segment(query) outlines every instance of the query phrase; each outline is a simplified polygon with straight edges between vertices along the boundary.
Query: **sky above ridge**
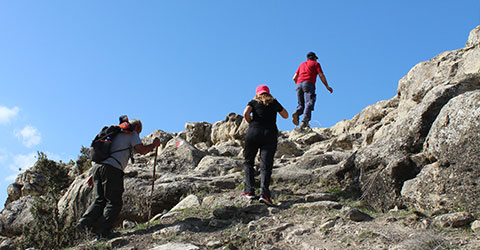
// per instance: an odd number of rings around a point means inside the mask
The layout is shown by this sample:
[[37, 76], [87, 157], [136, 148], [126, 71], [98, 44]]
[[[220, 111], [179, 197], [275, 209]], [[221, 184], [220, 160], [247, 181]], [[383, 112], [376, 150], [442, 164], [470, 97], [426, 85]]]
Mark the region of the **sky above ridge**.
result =
[[[144, 128], [141, 136], [145, 136], [158, 129], [168, 132], [181, 132], [186, 122], [217, 122], [231, 112], [241, 114], [259, 84], [269, 85], [272, 94], [291, 113], [295, 110], [297, 100], [292, 76], [309, 51], [315, 51], [327, 79], [334, 92], [330, 95], [317, 78], [317, 101], [310, 125], [320, 127], [329, 127], [344, 119], [350, 119], [368, 105], [395, 96], [398, 82], [417, 63], [430, 59], [439, 53], [464, 47], [470, 31], [480, 24], [480, 0], [374, 1], [290, 1], [278, 0], [256, 1], [181, 1], [127, 1], [123, 0], [89, 1], [31, 1], [0, 1], [0, 139], [0, 210], [6, 199], [8, 185], [14, 181], [18, 173], [32, 166], [38, 151], [45, 152], [50, 159], [67, 162], [78, 157], [81, 146], [88, 146], [93, 138], [104, 125], [116, 124], [120, 115], [125, 114], [143, 121]], [[277, 116], [279, 130], [293, 130], [291, 119], [284, 120]]]

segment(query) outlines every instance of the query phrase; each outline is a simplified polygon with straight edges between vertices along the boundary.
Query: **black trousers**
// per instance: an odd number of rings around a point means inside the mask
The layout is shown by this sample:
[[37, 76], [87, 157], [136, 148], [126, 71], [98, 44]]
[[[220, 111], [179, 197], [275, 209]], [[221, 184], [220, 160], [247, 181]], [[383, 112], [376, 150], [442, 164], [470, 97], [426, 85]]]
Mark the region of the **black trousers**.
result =
[[254, 166], [256, 154], [260, 149], [260, 171], [261, 175], [260, 184], [260, 194], [263, 194], [271, 198], [271, 193], [269, 189], [275, 153], [277, 148], [277, 144], [278, 130], [275, 128], [269, 129], [254, 127], [249, 127], [245, 138], [244, 159], [244, 167], [245, 179], [244, 192], [255, 194], [254, 185], [255, 182], [254, 177]]
[[123, 204], [122, 197], [124, 189], [123, 178], [124, 174], [122, 170], [106, 164], [97, 165], [93, 173], [94, 190], [95, 194], [95, 199], [80, 220], [86, 225], [90, 227], [96, 228], [97, 233], [102, 234], [108, 234], [111, 230], [115, 221], [120, 213]]

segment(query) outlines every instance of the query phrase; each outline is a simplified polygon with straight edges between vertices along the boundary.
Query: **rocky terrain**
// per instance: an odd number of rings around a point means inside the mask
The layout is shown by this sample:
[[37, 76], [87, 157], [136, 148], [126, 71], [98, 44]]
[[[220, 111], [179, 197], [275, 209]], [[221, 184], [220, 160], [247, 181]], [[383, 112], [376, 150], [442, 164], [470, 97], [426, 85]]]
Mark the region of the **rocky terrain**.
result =
[[[142, 139], [147, 143], [158, 135], [163, 141], [159, 150], [152, 203], [150, 201], [154, 153], [135, 157], [135, 163], [128, 166], [125, 171], [124, 206], [115, 238], [96, 241], [91, 234], [82, 236], [71, 249], [395, 249], [480, 249], [480, 220], [480, 164], [480, 26], [471, 31], [465, 47], [457, 50], [444, 52], [429, 60], [416, 65], [399, 81], [397, 94], [393, 98], [368, 106], [352, 119], [341, 121], [331, 128], [314, 128], [308, 131], [281, 131], [274, 166], [272, 191], [277, 207], [268, 207], [256, 201], [250, 201], [239, 195], [243, 187], [242, 147], [247, 126], [242, 116], [232, 113], [223, 120], [212, 124], [205, 122], [186, 123], [184, 132], [170, 133], [158, 130]], [[15, 242], [22, 237], [23, 229], [32, 225], [34, 219], [30, 211], [35, 197], [45, 195], [45, 177], [33, 168], [18, 176], [8, 190], [8, 199], [0, 217], [0, 249], [15, 249]], [[70, 165], [72, 182], [67, 189], [62, 190], [57, 206], [64, 224], [74, 223], [85, 210], [92, 198], [91, 189], [86, 182], [91, 170], [82, 173], [77, 165]]]

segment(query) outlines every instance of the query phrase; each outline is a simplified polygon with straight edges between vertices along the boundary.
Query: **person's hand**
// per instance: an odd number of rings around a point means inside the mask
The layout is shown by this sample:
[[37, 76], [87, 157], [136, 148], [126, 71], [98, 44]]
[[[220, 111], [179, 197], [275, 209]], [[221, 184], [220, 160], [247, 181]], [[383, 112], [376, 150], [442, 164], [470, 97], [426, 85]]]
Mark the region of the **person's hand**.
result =
[[329, 92], [332, 93], [333, 93], [333, 89], [329, 86], [326, 87]]
[[94, 185], [93, 180], [93, 176], [90, 176], [87, 181], [87, 185], [92, 188]]
[[157, 137], [156, 137], [153, 142], [154, 146], [155, 147], [159, 147], [160, 145], [160, 139]]

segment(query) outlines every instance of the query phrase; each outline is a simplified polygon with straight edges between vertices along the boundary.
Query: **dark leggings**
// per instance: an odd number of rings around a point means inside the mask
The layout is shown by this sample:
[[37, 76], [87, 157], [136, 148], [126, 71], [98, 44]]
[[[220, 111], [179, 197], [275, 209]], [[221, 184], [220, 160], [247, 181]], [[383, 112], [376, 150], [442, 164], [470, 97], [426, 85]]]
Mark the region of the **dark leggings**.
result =
[[261, 177], [260, 186], [261, 190], [259, 194], [263, 194], [271, 198], [271, 193], [269, 189], [273, 165], [274, 157], [277, 147], [277, 139], [278, 133], [277, 129], [269, 129], [253, 127], [249, 127], [245, 138], [244, 159], [245, 184], [244, 189], [244, 193], [255, 193], [254, 186], [255, 181], [254, 178], [254, 168], [255, 158], [258, 151], [260, 148], [260, 165]]

